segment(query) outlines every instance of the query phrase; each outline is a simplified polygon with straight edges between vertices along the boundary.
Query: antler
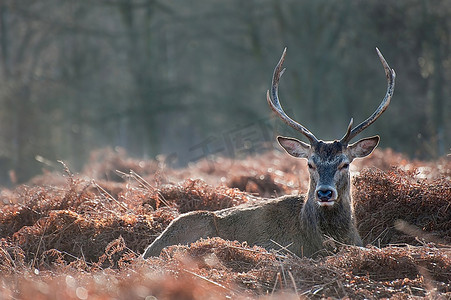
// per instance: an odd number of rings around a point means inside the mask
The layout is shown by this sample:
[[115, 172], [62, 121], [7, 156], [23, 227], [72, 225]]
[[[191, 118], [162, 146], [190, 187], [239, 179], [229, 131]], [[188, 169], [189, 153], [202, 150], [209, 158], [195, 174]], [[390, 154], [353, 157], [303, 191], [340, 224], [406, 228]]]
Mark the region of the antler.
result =
[[292, 119], [285, 113], [280, 104], [278, 96], [278, 86], [280, 78], [285, 71], [282, 67], [286, 54], [286, 48], [285, 48], [279, 61], [274, 71], [272, 81], [272, 86], [271, 90], [272, 98], [271, 100], [269, 89], [267, 92], [267, 99], [268, 103], [271, 108], [286, 124], [305, 135], [309, 140], [311, 145], [314, 145], [318, 143], [318, 139], [306, 128], [297, 122]]
[[353, 129], [351, 130], [353, 123], [352, 117], [348, 127], [346, 133], [340, 141], [342, 144], [347, 145], [349, 141], [377, 120], [382, 113], [386, 110], [389, 105], [394, 92], [395, 82], [396, 75], [394, 70], [390, 68], [390, 67], [379, 50], [380, 49], [376, 48], [377, 53], [382, 64], [384, 68], [388, 83], [386, 94], [380, 105], [372, 115]]

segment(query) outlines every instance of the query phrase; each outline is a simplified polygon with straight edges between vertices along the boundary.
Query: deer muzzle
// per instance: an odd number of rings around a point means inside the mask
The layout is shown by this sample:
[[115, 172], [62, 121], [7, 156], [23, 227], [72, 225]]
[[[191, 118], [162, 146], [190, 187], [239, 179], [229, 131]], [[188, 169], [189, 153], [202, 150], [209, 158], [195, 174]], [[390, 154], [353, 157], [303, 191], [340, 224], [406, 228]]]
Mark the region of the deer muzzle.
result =
[[316, 199], [319, 205], [322, 206], [333, 206], [335, 202], [337, 199], [337, 191], [334, 187], [322, 185], [317, 187], [315, 191]]

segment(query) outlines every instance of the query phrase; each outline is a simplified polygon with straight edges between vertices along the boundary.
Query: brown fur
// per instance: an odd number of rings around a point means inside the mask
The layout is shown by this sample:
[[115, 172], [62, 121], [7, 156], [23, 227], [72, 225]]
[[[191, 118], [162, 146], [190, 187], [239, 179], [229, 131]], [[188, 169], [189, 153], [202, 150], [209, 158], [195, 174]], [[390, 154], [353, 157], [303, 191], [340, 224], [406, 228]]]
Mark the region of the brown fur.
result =
[[[164, 247], [175, 244], [187, 244], [202, 238], [218, 236], [224, 239], [246, 242], [252, 245], [258, 245], [269, 249], [280, 247], [276, 244], [287, 246], [289, 250], [298, 255], [312, 256], [324, 247], [323, 242], [326, 236], [330, 236], [343, 243], [361, 245], [361, 241], [351, 219], [341, 216], [335, 220], [329, 219], [328, 213], [333, 215], [333, 212], [315, 213], [314, 203], [303, 205], [304, 196], [285, 196], [275, 199], [263, 200], [251, 205], [246, 204], [213, 212], [200, 211], [183, 214], [172, 222], [168, 227], [145, 251], [144, 258], [159, 255]], [[341, 222], [346, 221], [346, 226], [342, 223], [338, 226], [334, 225], [335, 221]], [[326, 219], [330, 222], [322, 222]]]

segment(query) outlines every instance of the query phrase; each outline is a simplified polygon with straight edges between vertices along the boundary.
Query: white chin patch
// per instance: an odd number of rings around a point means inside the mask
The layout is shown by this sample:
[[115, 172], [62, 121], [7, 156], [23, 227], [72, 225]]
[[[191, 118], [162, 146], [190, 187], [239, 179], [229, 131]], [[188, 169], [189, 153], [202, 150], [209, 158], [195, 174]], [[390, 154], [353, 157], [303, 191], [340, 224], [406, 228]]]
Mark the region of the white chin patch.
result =
[[327, 206], [329, 207], [334, 205], [335, 201], [317, 201], [318, 205], [323, 207]]

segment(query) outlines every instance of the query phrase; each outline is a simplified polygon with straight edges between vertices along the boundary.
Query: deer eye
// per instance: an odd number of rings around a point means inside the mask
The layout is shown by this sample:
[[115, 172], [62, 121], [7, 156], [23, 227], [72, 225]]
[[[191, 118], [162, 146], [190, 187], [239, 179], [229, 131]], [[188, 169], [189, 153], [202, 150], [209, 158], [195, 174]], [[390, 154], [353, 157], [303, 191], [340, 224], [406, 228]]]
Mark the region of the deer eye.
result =
[[342, 164], [341, 164], [339, 168], [342, 169], [347, 169], [349, 167], [349, 163], [344, 163]]

